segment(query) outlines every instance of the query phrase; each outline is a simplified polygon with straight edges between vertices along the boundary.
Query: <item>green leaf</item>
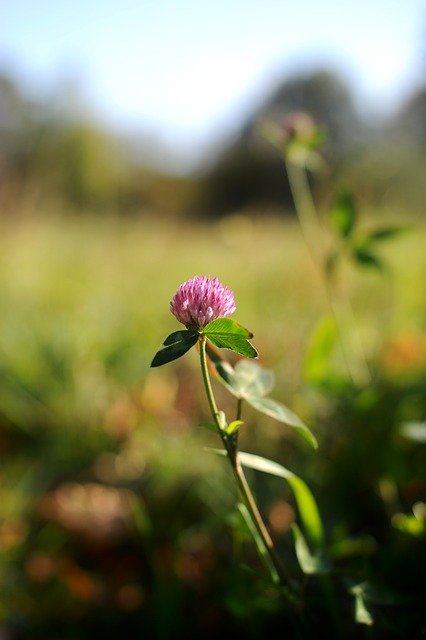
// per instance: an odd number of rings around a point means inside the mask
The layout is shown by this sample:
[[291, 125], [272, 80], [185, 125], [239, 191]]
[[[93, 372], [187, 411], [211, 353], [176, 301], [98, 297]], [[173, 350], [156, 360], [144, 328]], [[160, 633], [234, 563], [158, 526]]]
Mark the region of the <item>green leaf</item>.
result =
[[293, 428], [301, 434], [304, 438], [313, 448], [317, 448], [318, 444], [315, 437], [306, 425], [302, 422], [300, 418], [284, 405], [270, 398], [263, 398], [254, 396], [250, 396], [245, 399], [251, 406], [266, 415]]
[[257, 395], [262, 396], [269, 392], [274, 386], [275, 378], [274, 374], [271, 370], [265, 369], [259, 364], [251, 360], [240, 360], [234, 367], [222, 357], [219, 352], [212, 347], [207, 342], [207, 352], [211, 363], [219, 379], [226, 387], [230, 393], [239, 399], [242, 399], [250, 395]]
[[395, 227], [389, 226], [391, 227], [382, 227], [375, 230], [369, 233], [367, 237], [370, 242], [375, 242], [384, 240], [395, 237], [407, 231], [410, 228], [407, 226], [401, 226]]
[[239, 398], [246, 398], [252, 396], [262, 397], [269, 393], [273, 388], [275, 381], [274, 373], [270, 370], [264, 368], [256, 362], [244, 360], [241, 360], [236, 364], [233, 372], [231, 374], [228, 370], [227, 381], [232, 389], [231, 392]]
[[[318, 550], [323, 549], [324, 545], [324, 535], [322, 522], [316, 502], [310, 490], [304, 481], [295, 474], [283, 466], [275, 462], [253, 454], [243, 452], [239, 452], [238, 457], [242, 465], [250, 468], [283, 478], [288, 482], [293, 492], [301, 521], [303, 525], [305, 533], [313, 549]], [[222, 455], [227, 453], [219, 450]]]
[[247, 338], [254, 335], [241, 325], [230, 318], [219, 318], [205, 326], [202, 333], [216, 346], [220, 348], [227, 348], [244, 356], [250, 358], [254, 358], [258, 357], [258, 353], [248, 340]]
[[210, 323], [204, 327], [203, 332], [205, 335], [209, 336], [213, 334], [224, 335], [232, 335], [241, 336], [245, 338], [252, 338], [253, 334], [247, 329], [238, 323], [234, 320], [230, 318], [218, 318]]
[[244, 422], [240, 420], [234, 420], [225, 428], [225, 432], [229, 435], [230, 435], [239, 429], [239, 428]]
[[248, 358], [258, 358], [258, 352], [248, 340], [239, 336], [231, 335], [211, 335], [207, 334], [208, 339], [212, 341], [214, 345], [220, 348], [226, 348], [235, 352]]
[[191, 347], [195, 345], [198, 340], [198, 332], [191, 330], [182, 330], [171, 333], [164, 341], [163, 345], [154, 357], [151, 363], [151, 367], [157, 367], [172, 361], [184, 355]]
[[406, 534], [415, 537], [423, 537], [426, 533], [426, 519], [419, 518], [414, 514], [410, 514], [396, 513], [392, 518], [392, 523], [393, 527]]
[[304, 363], [304, 374], [308, 382], [313, 383], [319, 383], [329, 375], [330, 361], [338, 341], [338, 335], [335, 321], [332, 317], [328, 316], [319, 321], [311, 336], [310, 341], [308, 345]]
[[321, 554], [318, 553], [314, 555], [310, 552], [308, 545], [299, 527], [296, 523], [292, 523], [292, 530], [295, 542], [295, 549], [298, 560], [303, 573], [308, 574], [323, 574], [330, 571], [330, 565], [326, 558]]
[[275, 380], [272, 370], [265, 369], [255, 362], [242, 360], [237, 363], [234, 368], [216, 353], [211, 350], [209, 357], [221, 381], [234, 396], [240, 399], [244, 399], [254, 408], [275, 419], [296, 429], [308, 442], [312, 447], [317, 448], [318, 444], [314, 436], [305, 424], [289, 409], [277, 401], [262, 397], [273, 388]]
[[200, 425], [199, 426], [207, 429], [216, 433], [218, 433], [218, 430], [216, 424], [212, 423], [200, 423]]
[[356, 263], [363, 267], [376, 269], [380, 271], [385, 271], [385, 265], [383, 261], [373, 252], [363, 244], [354, 247], [352, 252], [352, 256]]
[[366, 599], [366, 595], [364, 586], [362, 583], [352, 587], [349, 592], [354, 596], [355, 600], [355, 621], [360, 624], [364, 624], [370, 626], [374, 624], [373, 618], [367, 606]]
[[352, 234], [355, 227], [357, 218], [356, 209], [354, 198], [352, 193], [344, 189], [338, 196], [336, 201], [330, 212], [330, 221], [332, 226], [342, 238], [349, 238]]

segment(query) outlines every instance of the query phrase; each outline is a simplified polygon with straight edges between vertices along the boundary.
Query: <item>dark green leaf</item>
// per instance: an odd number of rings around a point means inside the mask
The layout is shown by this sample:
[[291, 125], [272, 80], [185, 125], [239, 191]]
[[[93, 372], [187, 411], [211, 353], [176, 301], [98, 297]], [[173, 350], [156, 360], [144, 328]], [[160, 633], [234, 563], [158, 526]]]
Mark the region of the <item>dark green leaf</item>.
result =
[[352, 193], [344, 189], [339, 195], [335, 203], [330, 212], [330, 221], [332, 226], [342, 238], [347, 238], [351, 236], [356, 224], [356, 218], [357, 220], [355, 201]]
[[356, 246], [353, 250], [352, 254], [354, 259], [360, 266], [368, 268], [373, 268], [381, 271], [385, 271], [385, 266], [382, 260], [374, 253], [369, 249], [364, 246]]
[[199, 337], [197, 332], [188, 330], [175, 331], [164, 340], [163, 345], [157, 353], [151, 363], [151, 367], [157, 367], [172, 361], [184, 355], [191, 347], [195, 345]]
[[270, 417], [291, 427], [298, 431], [313, 448], [317, 448], [318, 444], [316, 438], [304, 423], [292, 411], [282, 404], [270, 398], [263, 398], [254, 396], [250, 396], [245, 399], [249, 404], [259, 411]]
[[377, 229], [374, 231], [369, 233], [367, 237], [369, 240], [373, 242], [385, 240], [389, 238], [393, 238], [402, 233], [406, 232], [409, 228], [406, 226], [400, 226], [398, 227], [384, 227]]

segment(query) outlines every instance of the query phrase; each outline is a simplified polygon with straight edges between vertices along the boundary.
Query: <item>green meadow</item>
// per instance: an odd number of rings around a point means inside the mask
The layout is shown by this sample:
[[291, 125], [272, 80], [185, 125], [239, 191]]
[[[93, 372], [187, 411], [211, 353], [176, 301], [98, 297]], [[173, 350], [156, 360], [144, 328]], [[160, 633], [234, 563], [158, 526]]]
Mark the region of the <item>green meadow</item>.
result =
[[[314, 348], [319, 325], [331, 312], [323, 281], [314, 266], [296, 220], [259, 214], [230, 216], [214, 224], [154, 218], [49, 217], [0, 222], [0, 448], [2, 463], [0, 514], [0, 583], [3, 595], [0, 611], [3, 626], [14, 630], [14, 638], [111, 638], [125, 628], [128, 638], [208, 637], [225, 629], [240, 637], [263, 637], [274, 624], [286, 623], [275, 596], [259, 592], [262, 571], [255, 550], [235, 520], [235, 493], [223, 463], [205, 449], [217, 445], [213, 434], [198, 427], [208, 415], [195, 348], [179, 360], [155, 370], [149, 364], [166, 335], [180, 328], [169, 310], [169, 301], [180, 283], [195, 275], [216, 276], [236, 293], [235, 319], [253, 331], [260, 364], [275, 371], [274, 397], [300, 415], [320, 442], [314, 452], [288, 428], [247, 410], [239, 438], [242, 450], [269, 456], [302, 476], [318, 500], [339, 585], [336, 603], [344, 590], [343, 615], [332, 623], [316, 603], [325, 631], [331, 623], [349, 638], [362, 637], [367, 625], [357, 622], [348, 584], [367, 581], [372, 585], [363, 604], [379, 626], [367, 626], [373, 637], [415, 637], [421, 624], [418, 594], [425, 585], [418, 572], [424, 555], [425, 515], [413, 517], [413, 504], [420, 514], [425, 489], [423, 436], [401, 431], [425, 421], [426, 227], [414, 220], [403, 234], [384, 243], [379, 252], [387, 266], [385, 273], [344, 263], [333, 296], [344, 349], [358, 378], [350, 381], [339, 341], [319, 355]], [[252, 473], [253, 488], [287, 567], [298, 572], [289, 525], [297, 515], [286, 483]], [[407, 223], [393, 212], [367, 216], [364, 227], [390, 222]], [[232, 403], [218, 384], [218, 399], [227, 409]], [[327, 246], [334, 241], [326, 231], [322, 241]]]

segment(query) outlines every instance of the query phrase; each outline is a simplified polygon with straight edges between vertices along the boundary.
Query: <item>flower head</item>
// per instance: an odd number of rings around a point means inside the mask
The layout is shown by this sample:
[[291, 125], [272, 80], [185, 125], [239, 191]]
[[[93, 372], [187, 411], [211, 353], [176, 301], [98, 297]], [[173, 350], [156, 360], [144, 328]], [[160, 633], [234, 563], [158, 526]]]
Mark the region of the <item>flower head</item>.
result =
[[300, 141], [308, 141], [314, 138], [317, 132], [317, 129], [314, 121], [309, 114], [301, 111], [295, 111], [286, 115], [281, 124], [281, 129], [286, 141], [297, 139]]
[[170, 310], [177, 319], [181, 323], [188, 327], [195, 327], [199, 329], [218, 318], [231, 315], [235, 311], [236, 307], [233, 291], [223, 286], [217, 278], [211, 279], [206, 276], [195, 276], [181, 285], [172, 299], [170, 303]]

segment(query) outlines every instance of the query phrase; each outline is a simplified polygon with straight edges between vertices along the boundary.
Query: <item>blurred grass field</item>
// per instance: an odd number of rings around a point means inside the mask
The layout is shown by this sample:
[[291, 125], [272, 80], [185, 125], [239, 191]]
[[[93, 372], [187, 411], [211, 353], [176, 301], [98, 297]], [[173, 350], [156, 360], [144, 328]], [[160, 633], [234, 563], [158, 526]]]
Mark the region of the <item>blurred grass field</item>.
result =
[[[320, 277], [315, 271], [296, 221], [245, 217], [238, 215], [210, 225], [143, 220], [91, 219], [46, 219], [2, 226], [0, 287], [2, 300], [1, 329], [2, 358], [25, 375], [39, 379], [46, 362], [39, 350], [41, 344], [48, 345], [58, 360], [78, 367], [89, 361], [115, 367], [116, 374], [128, 383], [147, 375], [151, 356], [166, 333], [176, 328], [176, 322], [169, 312], [167, 303], [180, 283], [196, 274], [217, 276], [235, 291], [238, 307], [235, 317], [252, 329], [263, 361], [296, 372], [309, 336], [320, 316], [329, 312]], [[345, 269], [341, 290], [352, 306], [358, 332], [369, 357], [374, 357], [384, 341], [402, 332], [421, 332], [424, 328], [426, 304], [421, 285], [426, 273], [424, 254], [426, 231], [424, 226], [414, 224], [412, 229], [390, 243], [380, 252], [390, 266], [390, 275], [383, 276], [374, 272]]]
[[[90, 625], [109, 602], [111, 629], [148, 604], [150, 588], [140, 562], [122, 575], [111, 577], [94, 550], [78, 544], [87, 536], [110, 550], [128, 529], [149, 542], [154, 565], [150, 568], [160, 581], [169, 572], [187, 588], [203, 570], [196, 562], [221, 563], [210, 548], [222, 520], [229, 517], [234, 497], [223, 481], [222, 467], [202, 450], [211, 437], [196, 428], [208, 411], [202, 395], [195, 350], [159, 371], [150, 369], [150, 360], [166, 335], [178, 327], [167, 306], [178, 285], [195, 274], [216, 276], [236, 293], [236, 319], [252, 330], [262, 365], [273, 369], [278, 379], [274, 395], [308, 420], [327, 414], [324, 398], [310, 392], [302, 376], [307, 345], [318, 320], [329, 312], [324, 291], [295, 220], [237, 215], [209, 224], [144, 219], [50, 218], [1, 223], [0, 242], [0, 449], [3, 461], [0, 544], [5, 554], [0, 564], [0, 579], [6, 597], [0, 613], [5, 625], [14, 625], [18, 611], [35, 637], [54, 638], [61, 615], [71, 625], [68, 637], [98, 637]], [[426, 227], [417, 225], [382, 248], [390, 270], [389, 276], [346, 267], [340, 290], [352, 303], [354, 315], [343, 328], [353, 359], [359, 358], [359, 343], [385, 379], [400, 381], [424, 374], [426, 307], [423, 284], [426, 278]], [[251, 432], [242, 434], [242, 444], [253, 451], [258, 448], [305, 470], [321, 491], [335, 471], [331, 470], [342, 436], [336, 436], [336, 426], [318, 432], [320, 445], [316, 464], [288, 433], [256, 419]], [[384, 468], [373, 469], [377, 443], [387, 418], [384, 413], [375, 435], [360, 437], [360, 443], [376, 443], [364, 459], [377, 480]], [[400, 395], [405, 403], [398, 416], [421, 420], [420, 405], [416, 414], [416, 391], [404, 388]], [[271, 510], [283, 508], [283, 502], [272, 497], [277, 488], [272, 480], [268, 486], [255, 486]], [[391, 493], [399, 482], [408, 483], [408, 462], [392, 462]], [[367, 398], [365, 392], [351, 417], [364, 422]], [[350, 517], [336, 526], [342, 532], [350, 531], [354, 521]], [[348, 498], [342, 488], [342, 496], [330, 496], [329, 508]], [[383, 446], [388, 458], [397, 455], [385, 437]], [[380, 397], [384, 407], [390, 405], [389, 387]], [[234, 595], [232, 611], [241, 607], [241, 594]], [[167, 606], [178, 608], [179, 588]], [[166, 594], [158, 587], [156, 595], [165, 606]], [[97, 590], [101, 582], [108, 595], [101, 599]], [[59, 583], [65, 593], [52, 595]], [[358, 463], [364, 452], [352, 452]], [[412, 473], [421, 466], [418, 456]]]

